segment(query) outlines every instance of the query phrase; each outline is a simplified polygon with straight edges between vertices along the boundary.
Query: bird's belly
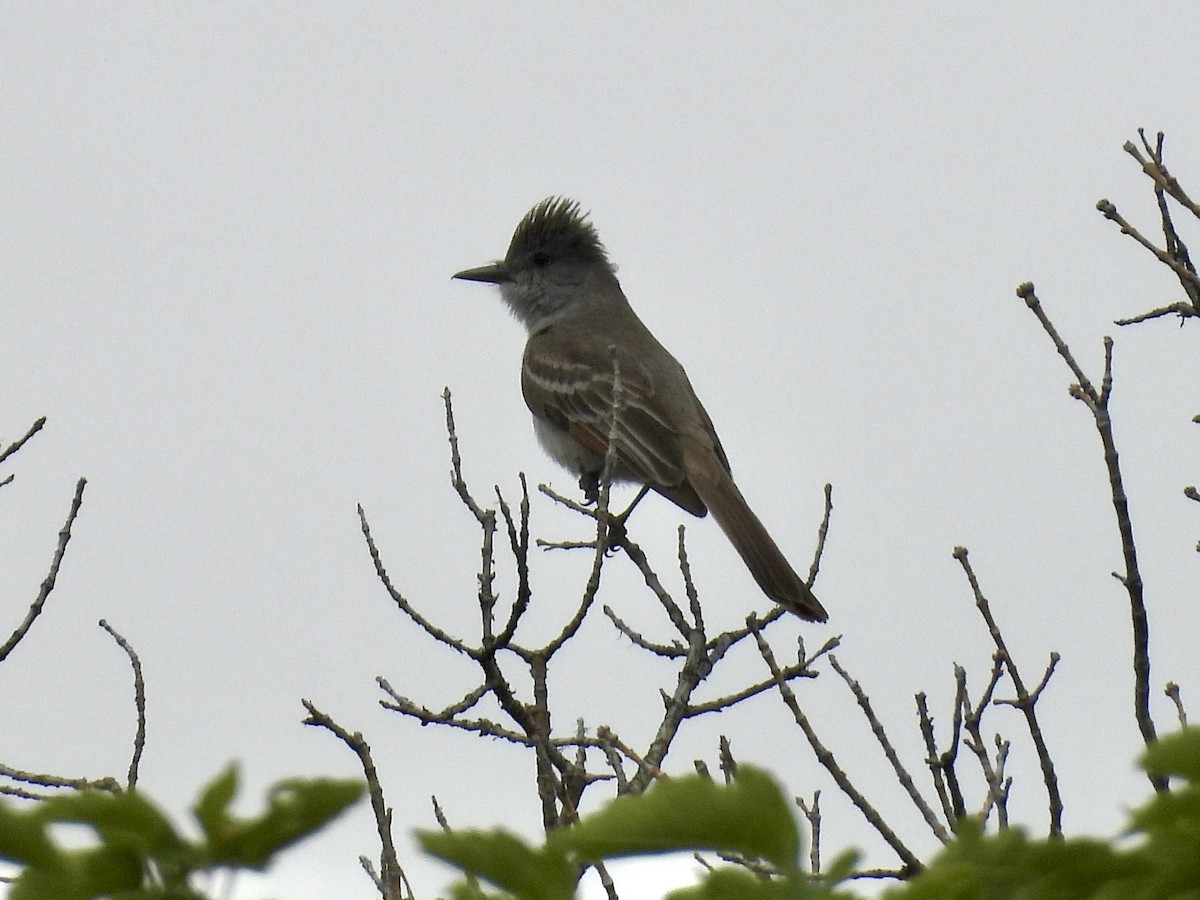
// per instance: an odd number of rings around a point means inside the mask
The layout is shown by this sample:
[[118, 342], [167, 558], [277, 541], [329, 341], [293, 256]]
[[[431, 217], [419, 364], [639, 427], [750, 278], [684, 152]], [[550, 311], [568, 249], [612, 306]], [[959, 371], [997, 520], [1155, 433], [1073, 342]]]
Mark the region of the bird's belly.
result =
[[[588, 475], [599, 476], [603, 468], [605, 459], [580, 445], [565, 431], [537, 417], [533, 419], [535, 432], [540, 444], [550, 457], [576, 475]], [[626, 476], [619, 471], [614, 474], [614, 481], [626, 480]]]

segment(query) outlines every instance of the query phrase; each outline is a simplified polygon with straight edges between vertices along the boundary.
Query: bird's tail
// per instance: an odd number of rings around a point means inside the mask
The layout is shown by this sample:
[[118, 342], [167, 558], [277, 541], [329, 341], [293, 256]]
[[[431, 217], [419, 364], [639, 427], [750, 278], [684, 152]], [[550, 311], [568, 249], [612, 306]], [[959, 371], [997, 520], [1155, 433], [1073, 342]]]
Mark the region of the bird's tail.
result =
[[791, 612], [807, 620], [823, 622], [828, 619], [827, 613], [808, 586], [797, 574], [761, 522], [750, 508], [730, 476], [721, 469], [719, 475], [700, 484], [693, 483], [701, 497], [761, 588], [768, 597]]

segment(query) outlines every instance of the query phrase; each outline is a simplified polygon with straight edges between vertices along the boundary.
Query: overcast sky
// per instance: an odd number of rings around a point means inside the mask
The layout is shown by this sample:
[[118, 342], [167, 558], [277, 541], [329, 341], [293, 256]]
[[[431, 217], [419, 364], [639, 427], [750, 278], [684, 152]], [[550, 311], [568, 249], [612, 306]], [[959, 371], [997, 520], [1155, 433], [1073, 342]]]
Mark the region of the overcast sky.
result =
[[[182, 817], [200, 785], [232, 758], [243, 764], [246, 811], [258, 808], [264, 786], [288, 775], [357, 775], [356, 759], [328, 734], [300, 726], [305, 696], [371, 741], [399, 830], [432, 826], [431, 793], [455, 825], [539, 829], [531, 757], [506, 746], [416, 726], [378, 708], [377, 674], [417, 701], [440, 707], [472, 687], [472, 673], [401, 618], [374, 577], [354, 510], [362, 502], [395, 582], [417, 606], [454, 631], [472, 628], [478, 546], [473, 522], [450, 490], [441, 390], [453, 388], [467, 478], [483, 502], [497, 485], [515, 499], [518, 471], [567, 491], [574, 483], [538, 449], [517, 386], [523, 333], [488, 286], [449, 281], [451, 273], [502, 256], [517, 220], [545, 195], [568, 194], [590, 211], [636, 310], [683, 363], [715, 421], [743, 491], [798, 567], [808, 567], [826, 481], [834, 485], [835, 515], [816, 592], [832, 616], [827, 627], [788, 622], [779, 635], [844, 636], [840, 657], [869, 691], [914, 770], [922, 759], [911, 695], [923, 689], [946, 722], [957, 661], [982, 680], [991, 648], [951, 549], [964, 543], [1019, 660], [1032, 675], [1055, 649], [1064, 659], [1040, 709], [1063, 782], [1068, 832], [1114, 833], [1148, 789], [1136, 774], [1126, 595], [1109, 573], [1122, 565], [1099, 447], [1087, 410], [1066, 395], [1071, 377], [1013, 288], [1028, 278], [1092, 377], [1100, 377], [1103, 334], [1116, 334], [1114, 415], [1148, 588], [1158, 726], [1174, 723], [1160, 686], [1171, 678], [1196, 697], [1196, 510], [1181, 488], [1196, 481], [1196, 331], [1167, 320], [1117, 332], [1111, 320], [1179, 299], [1172, 277], [1092, 208], [1105, 195], [1152, 234], [1157, 216], [1147, 181], [1121, 147], [1140, 127], [1167, 132], [1168, 165], [1200, 194], [1195, 4], [862, 5], [218, 4], [36, 4], [0, 5], [0, 360], [0, 436], [7, 445], [44, 414], [48, 426], [0, 473], [17, 477], [0, 491], [0, 635], [20, 620], [44, 576], [78, 476], [90, 481], [56, 591], [28, 638], [0, 668], [0, 763], [68, 775], [123, 775], [134, 723], [127, 660], [95, 623], [104, 616], [139, 650], [147, 679], [149, 732], [140, 785]], [[874, 865], [895, 863], [819, 768], [776, 696], [763, 696], [726, 719], [687, 726], [667, 769], [683, 774], [727, 732], [740, 758], [774, 768], [794, 794], [824, 790], [827, 851], [861, 845]], [[644, 747], [671, 670], [646, 661], [597, 614], [558, 671], [557, 721], [609, 725]], [[684, 518], [709, 622], [729, 628], [766, 604], [717, 527], [651, 499], [630, 526], [674, 588], [674, 528]], [[237, 894], [305, 899], [373, 896], [355, 858], [379, 852], [366, 806]], [[887, 777], [846, 688], [831, 672], [801, 689], [821, 735], [924, 853], [932, 844]], [[536, 559], [533, 632], [548, 633], [587, 579], [588, 558]], [[1013, 742], [1014, 816], [1043, 830], [1046, 809], [1028, 740], [1010, 709], [992, 720]], [[602, 599], [665, 641], [668, 623], [616, 557]], [[534, 498], [534, 532], [547, 538], [585, 537], [579, 523]], [[423, 899], [451, 877], [405, 844], [402, 859]], [[746, 655], [724, 685], [762, 678], [762, 663]]]

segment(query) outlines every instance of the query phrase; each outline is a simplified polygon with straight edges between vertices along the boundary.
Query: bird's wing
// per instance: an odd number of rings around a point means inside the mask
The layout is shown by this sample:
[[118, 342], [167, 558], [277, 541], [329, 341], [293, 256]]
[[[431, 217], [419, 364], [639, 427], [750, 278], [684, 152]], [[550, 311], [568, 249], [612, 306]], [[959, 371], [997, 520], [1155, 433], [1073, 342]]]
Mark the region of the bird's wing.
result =
[[[687, 482], [678, 425], [658, 394], [650, 372], [627, 350], [589, 332], [551, 327], [530, 337], [525, 350], [522, 372], [522, 389], [527, 404], [533, 415], [566, 432], [580, 445], [603, 460], [607, 452], [611, 434], [615, 439], [616, 466], [621, 476], [645, 483], [693, 514], [703, 515], [706, 509]], [[619, 408], [614, 422], [614, 384], [620, 375]]]

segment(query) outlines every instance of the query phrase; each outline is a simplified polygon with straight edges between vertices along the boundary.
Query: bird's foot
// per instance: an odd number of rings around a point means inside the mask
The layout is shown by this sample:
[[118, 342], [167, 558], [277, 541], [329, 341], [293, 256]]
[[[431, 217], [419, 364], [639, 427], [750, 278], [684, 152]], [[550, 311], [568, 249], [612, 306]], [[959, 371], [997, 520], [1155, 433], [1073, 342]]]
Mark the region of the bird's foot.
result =
[[579, 477], [579, 486], [584, 495], [584, 501], [586, 506], [595, 506], [599, 501], [599, 478], [596, 474], [585, 473]]

